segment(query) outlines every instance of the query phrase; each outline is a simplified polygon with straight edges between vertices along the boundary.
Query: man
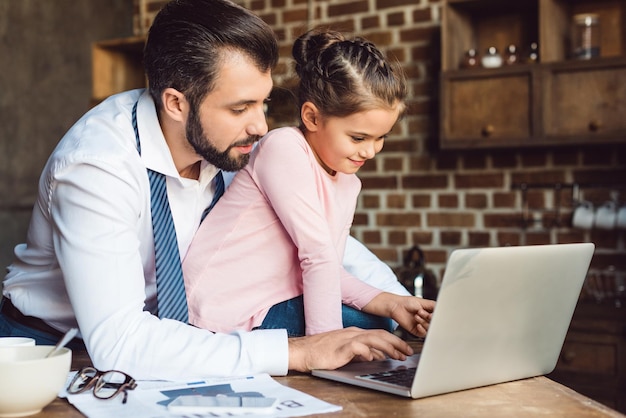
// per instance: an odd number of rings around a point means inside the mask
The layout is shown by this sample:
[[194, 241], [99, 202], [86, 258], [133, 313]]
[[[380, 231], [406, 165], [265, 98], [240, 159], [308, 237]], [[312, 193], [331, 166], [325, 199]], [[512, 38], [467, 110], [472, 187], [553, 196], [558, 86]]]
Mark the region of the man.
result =
[[[113, 96], [89, 112], [70, 129], [54, 151], [43, 171], [26, 243], [16, 247], [16, 260], [5, 277], [0, 322], [0, 335], [16, 334], [36, 336], [38, 343], [52, 343], [71, 326], [78, 326], [94, 366], [103, 370], [119, 369], [138, 379], [180, 379], [211, 375], [232, 375], [262, 372], [279, 375], [291, 370], [308, 371], [314, 368], [336, 368], [356, 357], [371, 359], [387, 354], [398, 359], [412, 352], [407, 344], [383, 330], [364, 331], [352, 328], [300, 339], [288, 339], [283, 329], [217, 335], [191, 326], [163, 312], [173, 304], [161, 306], [162, 291], [157, 272], [161, 264], [154, 254], [161, 236], [154, 208], [159, 178], [166, 180], [165, 202], [175, 226], [174, 249], [183, 257], [204, 213], [221, 187], [221, 170], [234, 171], [244, 166], [253, 145], [267, 130], [263, 106], [272, 88], [271, 70], [279, 58], [276, 40], [270, 28], [249, 11], [223, 0], [173, 0], [156, 17], [147, 40], [144, 60], [150, 91], [136, 90]], [[419, 313], [417, 334], [425, 334], [433, 305], [426, 301], [426, 309]]]

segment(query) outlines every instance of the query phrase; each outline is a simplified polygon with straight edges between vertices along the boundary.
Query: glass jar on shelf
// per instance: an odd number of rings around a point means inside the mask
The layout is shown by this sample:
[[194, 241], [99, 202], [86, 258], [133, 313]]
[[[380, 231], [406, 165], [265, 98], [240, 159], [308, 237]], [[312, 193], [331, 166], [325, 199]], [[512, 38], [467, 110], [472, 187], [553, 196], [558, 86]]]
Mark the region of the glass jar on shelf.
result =
[[478, 52], [477, 50], [472, 48], [465, 52], [461, 64], [461, 68], [471, 68], [478, 67], [480, 66]]
[[507, 48], [505, 54], [504, 62], [506, 65], [510, 65], [517, 64], [519, 61], [518, 51], [516, 45], [512, 44], [510, 44]]
[[484, 68], [497, 68], [502, 66], [502, 58], [497, 49], [497, 48], [492, 46], [488, 48], [485, 54], [481, 59], [481, 63]]
[[600, 26], [599, 15], [592, 13], [578, 14], [573, 17], [572, 54], [575, 59], [579, 59], [588, 60], [600, 56]]
[[530, 63], [535, 63], [539, 62], [539, 47], [537, 42], [532, 42], [530, 45], [528, 54], [527, 58], [527, 62]]

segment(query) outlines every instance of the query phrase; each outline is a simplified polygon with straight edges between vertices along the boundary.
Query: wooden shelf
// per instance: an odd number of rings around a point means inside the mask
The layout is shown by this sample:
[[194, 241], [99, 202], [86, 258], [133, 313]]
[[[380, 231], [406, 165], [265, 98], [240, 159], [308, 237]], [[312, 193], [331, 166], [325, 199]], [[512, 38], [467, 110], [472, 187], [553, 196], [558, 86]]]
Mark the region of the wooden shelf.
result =
[[127, 38], [109, 40], [97, 42], [92, 45], [92, 102], [95, 104], [109, 96], [127, 90], [147, 86], [143, 65], [143, 49], [145, 42], [145, 37], [139, 36]]
[[[440, 89], [440, 149], [535, 147], [595, 144], [626, 143], [626, 103], [623, 99], [626, 95], [626, 0], [532, 0], [513, 2], [494, 0], [444, 0], [442, 24], [442, 68]], [[574, 15], [582, 12], [597, 12], [601, 21], [600, 57], [585, 61], [570, 59], [572, 19]], [[477, 49], [479, 56], [490, 47], [496, 47], [501, 54], [511, 44], [517, 45], [518, 63], [497, 68], [463, 68], [463, 57], [469, 49]], [[536, 42], [539, 46], [538, 61], [531, 62], [528, 58], [529, 45]]]

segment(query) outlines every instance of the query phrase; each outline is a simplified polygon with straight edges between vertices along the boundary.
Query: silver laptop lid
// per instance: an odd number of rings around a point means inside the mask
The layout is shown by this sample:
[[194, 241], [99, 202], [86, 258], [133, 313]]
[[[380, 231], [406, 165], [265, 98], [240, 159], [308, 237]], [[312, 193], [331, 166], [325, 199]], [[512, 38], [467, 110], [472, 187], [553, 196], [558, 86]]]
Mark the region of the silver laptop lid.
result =
[[456, 250], [450, 255], [439, 294], [434, 316], [425, 342], [416, 376], [411, 389], [411, 396], [416, 398], [546, 374], [552, 371], [556, 364], [594, 251], [594, 245], [589, 243]]

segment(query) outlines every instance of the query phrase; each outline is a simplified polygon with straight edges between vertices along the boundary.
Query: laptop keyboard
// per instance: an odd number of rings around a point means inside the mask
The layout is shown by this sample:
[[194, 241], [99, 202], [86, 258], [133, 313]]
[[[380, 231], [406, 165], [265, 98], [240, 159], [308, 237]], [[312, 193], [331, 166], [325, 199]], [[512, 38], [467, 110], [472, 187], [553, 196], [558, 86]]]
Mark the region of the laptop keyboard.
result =
[[383, 372], [379, 372], [370, 374], [360, 375], [358, 377], [363, 379], [383, 382], [397, 385], [405, 387], [411, 387], [416, 371], [416, 366], [411, 368], [399, 368]]

